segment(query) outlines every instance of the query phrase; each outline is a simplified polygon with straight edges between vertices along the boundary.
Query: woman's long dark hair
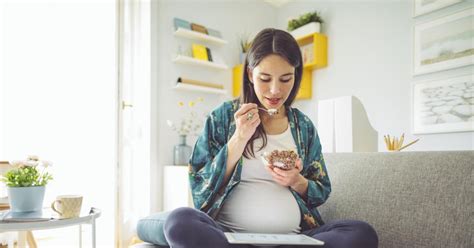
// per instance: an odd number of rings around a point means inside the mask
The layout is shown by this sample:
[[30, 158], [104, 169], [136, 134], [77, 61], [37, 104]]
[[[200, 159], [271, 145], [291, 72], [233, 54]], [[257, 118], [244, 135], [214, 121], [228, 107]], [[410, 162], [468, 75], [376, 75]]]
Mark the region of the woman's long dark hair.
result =
[[[259, 32], [252, 42], [252, 44], [248, 52], [243, 69], [243, 93], [241, 96], [241, 103], [255, 103], [262, 107], [257, 97], [252, 83], [249, 78], [247, 70], [252, 70], [267, 56], [273, 54], [279, 55], [295, 68], [294, 85], [284, 105], [287, 109], [293, 102], [298, 92], [302, 76], [303, 68], [302, 58], [300, 49], [295, 39], [287, 32], [280, 30], [271, 28], [267, 28]], [[255, 140], [261, 137], [263, 140], [263, 145], [260, 150], [267, 145], [267, 139], [262, 122], [257, 128], [253, 136], [251, 137], [246, 146], [243, 154], [246, 158], [255, 157], [254, 150], [254, 140]]]

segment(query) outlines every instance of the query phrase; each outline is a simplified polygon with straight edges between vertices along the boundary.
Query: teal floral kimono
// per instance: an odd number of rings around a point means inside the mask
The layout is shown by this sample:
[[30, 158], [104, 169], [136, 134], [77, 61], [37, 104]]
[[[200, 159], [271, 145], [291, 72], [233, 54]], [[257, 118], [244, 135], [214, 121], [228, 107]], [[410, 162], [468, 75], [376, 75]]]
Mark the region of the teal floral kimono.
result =
[[[227, 161], [227, 143], [234, 133], [236, 128], [234, 114], [239, 108], [239, 100], [226, 102], [211, 112], [205, 123], [204, 129], [196, 143], [189, 164], [189, 178], [192, 191], [193, 201], [196, 208], [215, 218], [229, 194], [240, 183], [242, 168], [242, 157], [238, 162], [223, 192], [218, 192], [223, 185]], [[303, 162], [303, 167], [301, 174], [309, 181], [306, 201], [298, 193], [290, 188], [299, 206], [301, 214], [300, 226], [303, 231], [318, 227], [324, 223], [317, 209], [321, 205], [326, 201], [331, 191], [331, 186], [321, 151], [321, 146], [317, 132], [310, 119], [297, 109], [289, 107], [287, 111], [291, 132], [296, 144], [299, 156]]]

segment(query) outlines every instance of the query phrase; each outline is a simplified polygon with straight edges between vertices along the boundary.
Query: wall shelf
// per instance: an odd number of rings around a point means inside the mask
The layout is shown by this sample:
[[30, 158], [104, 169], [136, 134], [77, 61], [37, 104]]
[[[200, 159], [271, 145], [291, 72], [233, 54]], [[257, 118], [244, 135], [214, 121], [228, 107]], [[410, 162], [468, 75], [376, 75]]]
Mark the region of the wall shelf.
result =
[[227, 91], [223, 89], [219, 89], [201, 86], [193, 85], [183, 83], [179, 83], [174, 87], [173, 88], [174, 90], [183, 91], [188, 91], [201, 92], [213, 94], [227, 94]]
[[239, 64], [233, 67], [233, 80], [232, 95], [234, 98], [239, 96], [240, 95], [242, 91], [243, 77], [243, 64]]
[[313, 70], [319, 69], [327, 67], [327, 47], [328, 39], [326, 35], [319, 33], [313, 33], [308, 35], [297, 38], [296, 40], [302, 51], [304, 65], [303, 68], [303, 73], [299, 91], [295, 99], [312, 99], [312, 78]]
[[[220, 58], [218, 53], [214, 56], [215, 61], [209, 61], [195, 58], [194, 56], [178, 55], [172, 59], [172, 63], [179, 65], [187, 65], [191, 67], [185, 69], [192, 72], [187, 73], [188, 75], [193, 74], [201, 74], [200, 71], [207, 71], [211, 72], [211, 76], [207, 75], [207, 78], [211, 77], [220, 82], [218, 84], [189, 79], [185, 80], [181, 77], [178, 78], [179, 83], [175, 83], [172, 89], [178, 91], [185, 91], [221, 95], [226, 95], [229, 93], [224, 87], [226, 80], [219, 76], [225, 75], [220, 72], [226, 72], [229, 68]], [[219, 45], [224, 45], [228, 43], [227, 41], [220, 38], [185, 28], [179, 27], [174, 32], [174, 37], [180, 37], [185, 39], [199, 41], [199, 43], [205, 43]], [[214, 73], [210, 71], [215, 69]], [[210, 48], [206, 48], [206, 50]]]
[[203, 41], [220, 45], [223, 45], [228, 43], [227, 41], [219, 38], [208, 35], [198, 32], [182, 28], [178, 28], [174, 33], [175, 36], [202, 41]]
[[308, 61], [304, 61], [304, 69], [311, 69], [311, 70], [323, 68], [327, 66], [327, 45], [328, 39], [326, 35], [318, 33], [313, 33], [308, 35], [297, 38], [296, 40], [298, 44], [304, 51], [302, 51], [303, 59], [305, 56], [305, 54], [310, 57], [307, 58]]
[[228, 69], [228, 66], [223, 64], [196, 59], [188, 56], [178, 55], [174, 60], [173, 58], [173, 62], [181, 64], [191, 65], [195, 65], [200, 66], [211, 68], [213, 69], [224, 70]]

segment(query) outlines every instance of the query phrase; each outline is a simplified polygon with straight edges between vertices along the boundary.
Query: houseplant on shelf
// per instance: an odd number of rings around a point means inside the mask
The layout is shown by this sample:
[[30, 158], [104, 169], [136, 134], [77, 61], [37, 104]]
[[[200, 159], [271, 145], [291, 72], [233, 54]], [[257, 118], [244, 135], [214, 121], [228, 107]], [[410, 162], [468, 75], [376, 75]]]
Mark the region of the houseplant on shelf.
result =
[[240, 43], [241, 51], [240, 62], [242, 65], [245, 61], [245, 60], [247, 53], [251, 46], [252, 42], [252, 40], [246, 35], [242, 35], [240, 38]]
[[51, 166], [51, 163], [47, 161], [40, 161], [37, 156], [30, 156], [24, 161], [14, 161], [11, 163], [14, 168], [9, 170], [2, 176], [1, 180], [6, 184], [7, 188], [11, 211], [16, 212], [25, 212], [38, 211], [42, 209], [45, 192], [45, 187], [49, 181], [53, 179], [51, 175], [46, 170], [47, 167]]
[[[186, 144], [186, 140], [188, 135], [198, 135], [202, 126], [202, 118], [198, 114], [195, 109], [195, 105], [200, 102], [204, 102], [203, 98], [199, 97], [196, 101], [189, 101], [187, 105], [189, 108], [187, 112], [181, 109], [176, 112], [180, 113], [184, 113], [184, 116], [178, 124], [170, 120], [167, 120], [167, 124], [179, 135], [179, 144], [174, 146], [173, 161], [174, 165], [187, 165], [192, 151], [192, 147]], [[178, 104], [179, 108], [186, 108], [184, 102], [179, 102]]]
[[324, 22], [319, 12], [314, 11], [314, 12], [305, 13], [297, 18], [288, 20], [288, 27], [287, 29], [295, 38], [304, 36], [313, 33], [319, 33], [321, 29], [321, 26]]

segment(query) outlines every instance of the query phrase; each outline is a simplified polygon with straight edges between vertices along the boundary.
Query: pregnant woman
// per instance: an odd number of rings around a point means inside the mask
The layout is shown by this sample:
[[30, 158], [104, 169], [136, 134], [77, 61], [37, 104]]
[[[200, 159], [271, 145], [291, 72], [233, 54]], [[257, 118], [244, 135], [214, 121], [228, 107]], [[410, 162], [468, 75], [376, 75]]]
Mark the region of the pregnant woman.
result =
[[[368, 224], [362, 221], [344, 220], [329, 223], [325, 223], [316, 208], [327, 200], [331, 191], [331, 186], [325, 164], [317, 131], [309, 118], [297, 109], [291, 106], [299, 89], [303, 67], [301, 53], [296, 40], [287, 32], [275, 29], [263, 29], [255, 38], [245, 60], [243, 79], [243, 93], [241, 99], [226, 102], [212, 112], [206, 121], [205, 128], [196, 143], [190, 162], [190, 180], [195, 208], [179, 208], [170, 213], [164, 225], [164, 235], [172, 248], [201, 248], [251, 247], [243, 245], [232, 245], [227, 242], [223, 232], [252, 232], [261, 233], [304, 234], [326, 242], [324, 247], [359, 248], [368, 248], [377, 247], [378, 239], [375, 230]], [[265, 152], [270, 153], [275, 150], [291, 150], [297, 152], [298, 158], [293, 168], [286, 170], [268, 164], [264, 165], [260, 157]]]

